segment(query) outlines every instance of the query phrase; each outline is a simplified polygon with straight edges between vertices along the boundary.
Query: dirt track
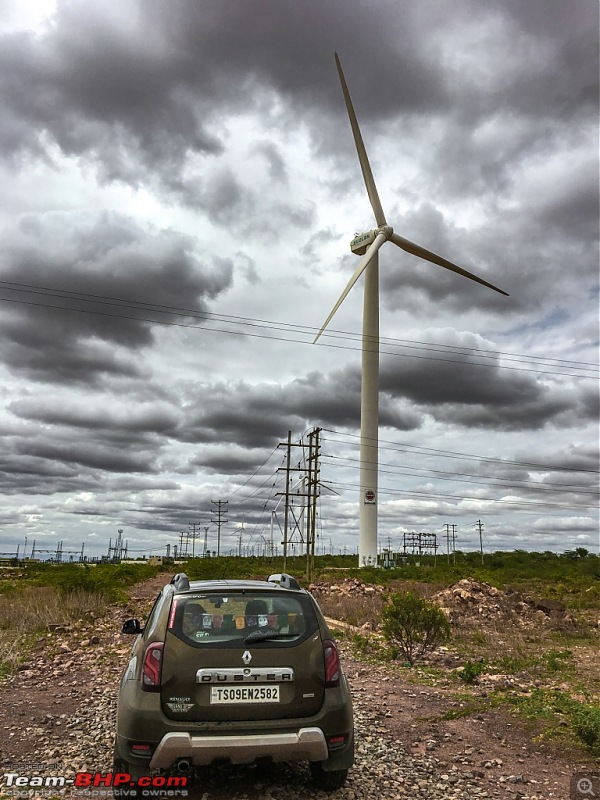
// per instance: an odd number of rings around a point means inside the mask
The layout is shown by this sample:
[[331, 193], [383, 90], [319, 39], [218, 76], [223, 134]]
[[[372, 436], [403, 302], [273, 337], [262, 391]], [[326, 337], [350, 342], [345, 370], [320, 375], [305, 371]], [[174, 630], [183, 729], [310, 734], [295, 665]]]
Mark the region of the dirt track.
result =
[[[345, 788], [329, 796], [343, 800], [362, 800], [370, 795], [379, 800], [414, 797], [441, 800], [476, 798], [527, 798], [533, 800], [568, 800], [571, 775], [586, 768], [578, 762], [581, 752], [562, 753], [548, 744], [533, 743], [523, 725], [499, 709], [452, 721], [440, 719], [444, 712], [457, 708], [456, 689], [413, 684], [390, 668], [367, 666], [343, 651], [345, 669], [352, 687], [357, 717], [358, 759]], [[94, 624], [55, 630], [39, 640], [34, 656], [14, 677], [0, 686], [0, 754], [4, 773], [51, 775], [71, 774], [82, 770], [107, 772], [111, 769], [112, 736], [117, 684], [131, 642], [118, 632], [125, 616], [143, 616], [164, 580], [163, 576], [136, 587], [128, 607], [112, 607], [109, 616]], [[326, 797], [316, 793], [304, 765], [290, 765], [265, 773], [252, 768], [232, 768], [215, 771], [205, 770], [189, 797], [198, 800], [265, 800]], [[27, 772], [26, 764], [37, 764], [37, 772]], [[66, 789], [61, 796], [79, 796], [71, 789]], [[5, 788], [2, 797], [17, 797]], [[30, 792], [29, 797], [45, 796]]]

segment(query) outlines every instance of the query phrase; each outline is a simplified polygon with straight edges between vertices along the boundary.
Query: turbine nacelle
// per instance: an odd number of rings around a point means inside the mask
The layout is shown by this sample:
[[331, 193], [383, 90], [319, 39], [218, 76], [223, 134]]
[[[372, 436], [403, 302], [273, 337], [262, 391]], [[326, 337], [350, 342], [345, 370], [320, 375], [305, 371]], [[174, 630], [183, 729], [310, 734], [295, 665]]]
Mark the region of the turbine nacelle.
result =
[[390, 241], [405, 252], [469, 279], [506, 296], [506, 292], [485, 280], [427, 249], [395, 233], [392, 227], [388, 225], [379, 197], [360, 130], [337, 52], [335, 58], [341, 85], [362, 173], [366, 189], [378, 228], [354, 236], [350, 245], [352, 252], [361, 256], [361, 260], [340, 297], [313, 342], [318, 340], [351, 289], [385, 242]]
[[365, 254], [370, 246], [375, 240], [378, 233], [383, 232], [388, 240], [390, 239], [393, 233], [393, 229], [389, 226], [385, 225], [377, 229], [372, 230], [356, 235], [354, 239], [350, 242], [350, 248], [353, 253], [361, 256]]

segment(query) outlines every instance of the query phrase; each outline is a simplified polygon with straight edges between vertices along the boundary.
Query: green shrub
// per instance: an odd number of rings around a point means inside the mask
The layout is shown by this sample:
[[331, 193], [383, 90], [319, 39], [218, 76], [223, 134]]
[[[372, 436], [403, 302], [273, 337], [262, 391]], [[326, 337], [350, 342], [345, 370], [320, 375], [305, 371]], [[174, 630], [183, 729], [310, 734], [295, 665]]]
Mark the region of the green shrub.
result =
[[590, 750], [593, 754], [600, 755], [600, 706], [596, 705], [590, 705], [578, 704], [578, 706], [573, 712], [573, 728], [576, 734]]
[[473, 662], [471, 661], [467, 661], [461, 670], [457, 673], [460, 680], [471, 685], [477, 683], [478, 679], [486, 670], [486, 664], [482, 661]]
[[382, 633], [388, 643], [398, 648], [403, 657], [412, 665], [416, 660], [433, 651], [440, 645], [449, 640], [451, 633], [449, 622], [440, 608], [427, 600], [417, 597], [410, 592], [393, 594], [382, 612]]

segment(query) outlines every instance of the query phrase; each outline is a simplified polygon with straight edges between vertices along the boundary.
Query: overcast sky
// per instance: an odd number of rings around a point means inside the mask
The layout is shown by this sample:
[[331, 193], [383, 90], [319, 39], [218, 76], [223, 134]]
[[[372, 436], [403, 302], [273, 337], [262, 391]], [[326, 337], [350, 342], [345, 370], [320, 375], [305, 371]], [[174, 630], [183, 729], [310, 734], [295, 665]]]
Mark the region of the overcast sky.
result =
[[[229, 501], [221, 549], [252, 548], [282, 537], [285, 447], [289, 430], [294, 443], [321, 427], [319, 549], [355, 552], [358, 544], [358, 449], [362, 280], [357, 284], [317, 345], [311, 343], [358, 262], [348, 248], [354, 233], [375, 227], [354, 147], [333, 56], [339, 52], [388, 222], [400, 233], [508, 291], [509, 298], [406, 254], [389, 243], [381, 251], [380, 546], [400, 547], [404, 532], [436, 532], [445, 551], [447, 525], [455, 526], [457, 548], [478, 549], [477, 520], [482, 520], [484, 549], [598, 550], [598, 126], [598, 0], [423, 0], [95, 0], [0, 0], [0, 432], [0, 529], [3, 552], [40, 550], [100, 556], [121, 528], [130, 553], [165, 552], [193, 522], [216, 550], [213, 500]], [[294, 467], [304, 451], [293, 448]]]

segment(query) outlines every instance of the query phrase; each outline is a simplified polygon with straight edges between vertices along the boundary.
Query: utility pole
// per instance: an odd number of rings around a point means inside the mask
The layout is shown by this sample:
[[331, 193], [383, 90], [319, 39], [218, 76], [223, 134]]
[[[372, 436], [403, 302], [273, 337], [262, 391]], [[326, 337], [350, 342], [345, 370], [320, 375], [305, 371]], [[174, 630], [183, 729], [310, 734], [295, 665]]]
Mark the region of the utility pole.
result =
[[[277, 471], [285, 470], [286, 476], [286, 484], [285, 492], [279, 492], [276, 494], [285, 496], [284, 516], [283, 547], [283, 571], [285, 572], [287, 568], [288, 549], [292, 539], [289, 533], [289, 518], [290, 506], [291, 484], [291, 472], [304, 472], [299, 463], [298, 468], [291, 468], [291, 447], [297, 447], [304, 448], [305, 446], [302, 442], [291, 444], [291, 431], [288, 431], [287, 443], [281, 443], [277, 446], [286, 446], [287, 450], [286, 455], [286, 466]], [[306, 496], [306, 493], [296, 493], [296, 496]]]
[[241, 528], [239, 529], [238, 546], [238, 556], [241, 557], [242, 555], [242, 542], [244, 530], [244, 517], [242, 521]]
[[309, 435], [308, 478], [308, 504], [307, 527], [307, 580], [312, 580], [314, 568], [316, 533], [317, 499], [319, 495], [319, 455], [320, 447], [319, 438], [322, 428], [315, 428]]
[[482, 539], [483, 527], [483, 523], [479, 519], [475, 524], [477, 525], [479, 533], [480, 549], [481, 557], [481, 561], [482, 565], [484, 563], [483, 548]]
[[286, 572], [288, 537], [289, 509], [290, 472], [291, 450], [291, 431], [288, 431], [286, 461], [286, 487], [285, 496], [284, 519], [284, 530], [283, 553], [283, 571]]
[[450, 562], [450, 532], [449, 534], [450, 528], [450, 524], [446, 523], [444, 527], [446, 528], [447, 551], [447, 557], [448, 565]]
[[456, 563], [456, 531], [457, 525], [453, 523], [452, 528], [452, 539], [453, 561], [454, 566]]
[[219, 500], [215, 501], [211, 501], [211, 504], [217, 506], [216, 512], [217, 518], [216, 520], [212, 520], [212, 523], [217, 525], [217, 556], [221, 556], [220, 555], [221, 529], [222, 525], [226, 524], [227, 520], [222, 518], [226, 517], [227, 511], [228, 501]]
[[[288, 431], [287, 443], [279, 443], [287, 447], [286, 467], [281, 469], [286, 471], [286, 490], [276, 494], [285, 496], [284, 536], [283, 545], [284, 549], [283, 568], [285, 572], [289, 545], [293, 542], [289, 532], [290, 488], [290, 476], [292, 472], [305, 472], [306, 491], [300, 492], [295, 492], [293, 496], [307, 498], [306, 542], [307, 576], [310, 580], [314, 566], [315, 545], [316, 537], [316, 513], [319, 482], [319, 455], [320, 449], [319, 438], [322, 428], [316, 428], [308, 435], [309, 441], [308, 467], [304, 469], [298, 464], [297, 468], [290, 468], [292, 446], [303, 448], [307, 447], [302, 441], [296, 444], [291, 444], [291, 432]], [[301, 530], [297, 524], [302, 539]]]
[[274, 554], [274, 524], [276, 512], [275, 510], [272, 510], [271, 515], [270, 539], [270, 557], [273, 558]]
[[195, 558], [195, 544], [196, 538], [200, 535], [196, 531], [197, 523], [193, 523], [189, 522], [188, 525], [188, 533], [187, 531], [188, 538], [192, 538], [192, 558]]

